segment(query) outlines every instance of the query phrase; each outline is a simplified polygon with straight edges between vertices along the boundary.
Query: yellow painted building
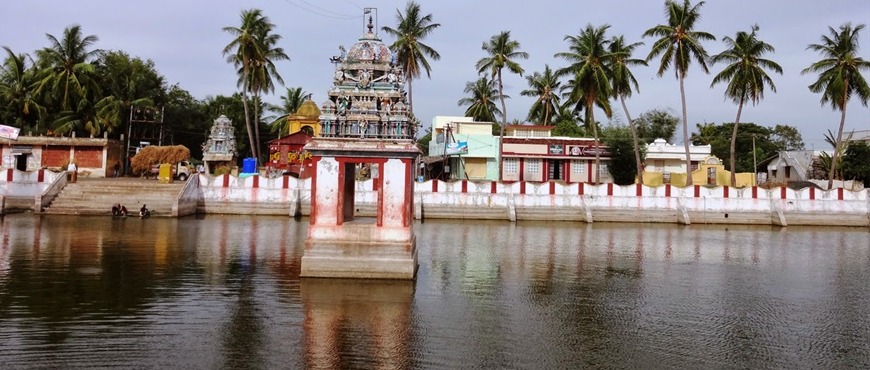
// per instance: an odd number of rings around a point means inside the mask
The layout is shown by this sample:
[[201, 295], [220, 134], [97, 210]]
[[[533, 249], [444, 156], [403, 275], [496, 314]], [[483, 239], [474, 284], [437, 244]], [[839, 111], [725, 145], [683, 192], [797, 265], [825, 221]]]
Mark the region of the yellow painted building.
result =
[[295, 113], [287, 117], [289, 130], [288, 135], [301, 131], [307, 131], [309, 135], [316, 137], [321, 136], [321, 126], [319, 122], [320, 110], [312, 100], [306, 99], [297, 110]]
[[[699, 165], [697, 169], [692, 171], [692, 175], [693, 185], [704, 185], [729, 186], [730, 182], [731, 172], [725, 169], [720, 159], [715, 156], [707, 156]], [[650, 186], [659, 186], [667, 183], [681, 187], [686, 185], [686, 173], [667, 173], [652, 171], [645, 171], [643, 175], [645, 185]], [[736, 173], [736, 187], [745, 187], [754, 185], [754, 174], [750, 173]]]

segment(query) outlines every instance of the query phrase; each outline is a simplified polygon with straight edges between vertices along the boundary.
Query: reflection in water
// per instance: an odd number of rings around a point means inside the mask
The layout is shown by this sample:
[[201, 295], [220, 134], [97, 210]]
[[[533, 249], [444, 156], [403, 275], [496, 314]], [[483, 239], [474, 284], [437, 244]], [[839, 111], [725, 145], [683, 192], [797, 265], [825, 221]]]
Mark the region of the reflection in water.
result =
[[514, 368], [650, 367], [819, 368], [870, 368], [870, 231], [857, 228], [794, 228], [692, 225], [470, 222], [432, 221], [416, 225], [420, 264], [417, 282], [361, 281], [298, 278], [307, 224], [287, 217], [201, 216], [178, 219], [121, 219], [18, 214], [0, 217], [0, 345], [0, 363], [5, 367], [62, 367], [74, 364], [87, 367], [286, 368]]
[[410, 281], [327, 279], [316, 279], [306, 278], [301, 281], [301, 296], [303, 300], [306, 366], [312, 368], [340, 369], [345, 368], [410, 368], [411, 313], [414, 283]]

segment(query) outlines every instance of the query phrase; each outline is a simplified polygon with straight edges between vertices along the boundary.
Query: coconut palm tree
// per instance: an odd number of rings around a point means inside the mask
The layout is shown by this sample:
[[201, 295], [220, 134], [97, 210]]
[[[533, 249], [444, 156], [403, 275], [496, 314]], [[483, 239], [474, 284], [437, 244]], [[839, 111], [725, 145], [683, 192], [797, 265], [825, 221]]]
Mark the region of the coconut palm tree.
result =
[[465, 112], [465, 116], [472, 117], [475, 121], [488, 122], [497, 122], [497, 117], [503, 117], [503, 112], [499, 110], [494, 101], [504, 98], [510, 98], [501, 95], [496, 85], [494, 80], [489, 80], [488, 76], [482, 76], [476, 82], [467, 82], [464, 92], [471, 96], [463, 98], [458, 101], [458, 106], [468, 106]]
[[723, 42], [727, 45], [728, 49], [712, 57], [710, 61], [714, 64], [724, 62], [729, 64], [720, 73], [715, 76], [711, 84], [711, 88], [718, 83], [727, 81], [725, 95], [738, 105], [737, 113], [732, 132], [730, 147], [731, 186], [736, 186], [736, 171], [735, 156], [738, 128], [744, 104], [749, 101], [755, 105], [763, 99], [765, 85], [769, 86], [772, 92], [776, 92], [776, 86], [765, 70], [766, 68], [782, 75], [782, 68], [778, 64], [771, 60], [763, 58], [764, 54], [774, 51], [774, 47], [762, 41], [757, 38], [758, 25], [753, 25], [750, 32], [740, 31], [732, 38], [727, 36], [723, 38]]
[[409, 108], [413, 113], [412, 80], [420, 77], [422, 68], [426, 73], [427, 77], [430, 77], [431, 67], [426, 57], [436, 61], [440, 59], [440, 54], [434, 49], [421, 41], [441, 24], [432, 22], [432, 14], [421, 16], [419, 4], [413, 1], [408, 1], [404, 14], [397, 9], [397, 28], [392, 28], [387, 26], [381, 27], [384, 32], [396, 38], [395, 42], [389, 48], [396, 54], [397, 64], [403, 68], [408, 88], [408, 102]]
[[51, 46], [36, 52], [39, 59], [49, 67], [44, 70], [43, 77], [38, 86], [37, 93], [47, 93], [50, 100], [58, 103], [61, 110], [76, 110], [82, 99], [86, 99], [88, 93], [95, 93], [100, 90], [93, 77], [94, 73], [94, 66], [89, 62], [102, 52], [96, 49], [88, 50], [99, 39], [94, 35], [83, 36], [80, 25], [74, 25], [64, 30], [62, 38], [58, 40], [54, 35], [46, 34]]
[[[480, 74], [489, 69], [492, 78], [496, 78], [498, 85], [498, 92], [501, 102], [502, 121], [499, 133], [499, 161], [502, 157], [504, 130], [507, 123], [507, 115], [505, 101], [506, 96], [503, 91], [502, 69], [506, 68], [511, 72], [521, 75], [525, 72], [516, 59], [528, 59], [528, 54], [520, 51], [520, 42], [510, 39], [510, 31], [504, 31], [492, 37], [489, 42], [482, 43], [482, 50], [486, 51], [488, 56], [481, 59], [475, 64]], [[502, 171], [500, 170], [499, 180], [501, 180]]]
[[692, 186], [691, 167], [691, 160], [689, 150], [690, 140], [687, 127], [688, 123], [684, 81], [693, 58], [706, 73], [710, 73], [707, 66], [708, 55], [700, 41], [715, 41], [715, 37], [710, 33], [694, 30], [696, 23], [700, 18], [700, 8], [705, 2], [701, 1], [692, 6], [689, 0], [684, 0], [682, 4], [669, 0], [664, 3], [668, 23], [655, 26], [645, 31], [643, 37], [657, 37], [647, 58], [647, 61], [661, 54], [660, 66], [657, 73], [660, 78], [672, 65], [680, 86], [683, 121], [683, 134], [686, 158], [687, 186]]
[[263, 15], [261, 9], [242, 10], [241, 17], [241, 25], [237, 27], [224, 27], [223, 30], [234, 37], [225, 47], [222, 52], [227, 58], [227, 62], [231, 63], [238, 68], [237, 72], [240, 76], [238, 86], [243, 89], [242, 96], [246, 127], [251, 147], [251, 155], [256, 158], [258, 156], [254, 133], [251, 123], [249, 109], [248, 94], [250, 85], [249, 81], [252, 71], [263, 54], [262, 46], [258, 38], [262, 34], [261, 30], [265, 28], [271, 29], [274, 25], [270, 23], [267, 17]]
[[819, 73], [818, 80], [809, 86], [810, 91], [822, 94], [821, 105], [830, 104], [833, 109], [840, 110], [841, 116], [834, 153], [829, 174], [828, 189], [832, 188], [839, 150], [842, 145], [842, 138], [846, 115], [846, 106], [851, 97], [856, 96], [863, 105], [867, 107], [870, 96], [870, 89], [866, 80], [861, 74], [861, 70], [870, 70], [870, 61], [864, 60], [858, 53], [859, 46], [858, 37], [860, 31], [866, 27], [863, 23], [854, 27], [849, 23], [839, 26], [839, 31], [829, 26], [829, 34], [821, 36], [822, 44], [809, 44], [808, 49], [818, 52], [825, 58], [816, 62], [801, 72], [801, 74], [814, 73]]
[[520, 95], [536, 98], [528, 114], [527, 119], [533, 122], [538, 122], [543, 125], [547, 125], [553, 120], [553, 116], [558, 112], [560, 104], [559, 91], [561, 84], [556, 75], [551, 69], [549, 65], [545, 65], [544, 73], [537, 72], [526, 77], [530, 89], [521, 91]]
[[21, 127], [28, 123], [36, 123], [37, 131], [39, 122], [45, 114], [46, 110], [35, 97], [34, 74], [33, 62], [28, 54], [15, 54], [10, 48], [3, 46], [8, 55], [0, 67], [0, 109], [6, 107], [13, 112], [14, 125]]
[[271, 111], [280, 114], [271, 122], [271, 132], [279, 132], [279, 136], [284, 133], [289, 131], [289, 124], [288, 117], [298, 111], [302, 104], [310, 94], [302, 90], [302, 87], [288, 87], [286, 90], [286, 95], [279, 97], [282, 103], [281, 105], [267, 104], [267, 109]]
[[[248, 82], [247, 90], [251, 93], [255, 100], [260, 101], [260, 94], [263, 92], [270, 93], [274, 92], [274, 85], [273, 78], [282, 85], [285, 83], [275, 67], [274, 62], [286, 60], [290, 59], [281, 47], [276, 47], [277, 42], [281, 39], [280, 35], [271, 32], [274, 26], [266, 20], [257, 31], [256, 38], [260, 52], [252, 58], [252, 64]], [[254, 104], [252, 117], [254, 121], [255, 135], [255, 141], [257, 148], [257, 153], [259, 154], [261, 146], [259, 134], [260, 124], [260, 117], [259, 104]]]
[[609, 99], [614, 93], [610, 82], [612, 73], [610, 67], [613, 63], [614, 56], [608, 49], [610, 41], [606, 37], [606, 32], [610, 25], [595, 27], [589, 23], [577, 36], [566, 35], [564, 39], [569, 45], [569, 51], [556, 53], [555, 56], [565, 59], [571, 63], [568, 67], [558, 70], [556, 74], [563, 75], [569, 74], [574, 77], [565, 86], [567, 100], [579, 109], [585, 109], [585, 120], [587, 127], [591, 127], [595, 141], [595, 162], [596, 174], [593, 182], [598, 183], [600, 179], [600, 150], [597, 123], [594, 117], [594, 107], [598, 105], [609, 119], [612, 115]]
[[639, 182], [643, 185], [643, 169], [638, 138], [637, 128], [634, 123], [628, 110], [624, 99], [632, 95], [632, 85], [635, 90], [639, 91], [639, 87], [637, 81], [629, 67], [641, 65], [647, 66], [647, 62], [642, 59], [636, 59], [632, 58], [632, 54], [635, 48], [644, 44], [641, 42], [627, 44], [622, 35], [611, 38], [609, 45], [609, 51], [612, 56], [612, 63], [610, 67], [612, 75], [612, 91], [615, 97], [619, 98], [626, 115], [633, 141], [633, 146], [637, 169], [636, 169]]
[[507, 116], [503, 88], [502, 70], [506, 68], [511, 72], [521, 75], [525, 72], [516, 59], [528, 59], [528, 54], [520, 51], [520, 42], [510, 39], [510, 31], [504, 31], [494, 36], [487, 42], [483, 43], [482, 50], [486, 51], [488, 56], [481, 59], [476, 63], [476, 67], [479, 73], [483, 73], [489, 69], [492, 78], [495, 78], [498, 85], [499, 93], [501, 97], [502, 114], [502, 127], [506, 124]]

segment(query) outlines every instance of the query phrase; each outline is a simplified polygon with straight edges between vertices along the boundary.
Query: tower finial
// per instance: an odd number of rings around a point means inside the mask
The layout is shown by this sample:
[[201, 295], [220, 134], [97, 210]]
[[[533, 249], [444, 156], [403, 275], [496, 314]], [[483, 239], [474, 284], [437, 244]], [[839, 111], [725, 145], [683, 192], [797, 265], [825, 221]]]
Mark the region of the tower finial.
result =
[[373, 25], [373, 19], [371, 15], [369, 17], [369, 21], [367, 26], [369, 34], [370, 33], [372, 33]]

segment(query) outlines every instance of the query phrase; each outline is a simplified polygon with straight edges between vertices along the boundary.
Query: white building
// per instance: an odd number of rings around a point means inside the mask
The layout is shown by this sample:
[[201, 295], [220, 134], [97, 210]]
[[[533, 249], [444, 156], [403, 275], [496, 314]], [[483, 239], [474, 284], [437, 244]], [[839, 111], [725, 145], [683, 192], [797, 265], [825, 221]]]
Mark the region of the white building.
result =
[[822, 176], [812, 176], [813, 163], [821, 156], [823, 152], [833, 156], [833, 151], [809, 150], [802, 150], [800, 151], [783, 151], [779, 152], [777, 157], [770, 162], [767, 167], [767, 181], [784, 182], [812, 180], [815, 177], [824, 177]]
[[[653, 143], [647, 144], [644, 172], [676, 173], [687, 173], [686, 168], [686, 157], [684, 144], [669, 144], [664, 139], [658, 138], [653, 141]], [[701, 146], [690, 145], [689, 150], [692, 167], [692, 171], [696, 170], [699, 164], [707, 157], [711, 155], [711, 145], [699, 145]]]

